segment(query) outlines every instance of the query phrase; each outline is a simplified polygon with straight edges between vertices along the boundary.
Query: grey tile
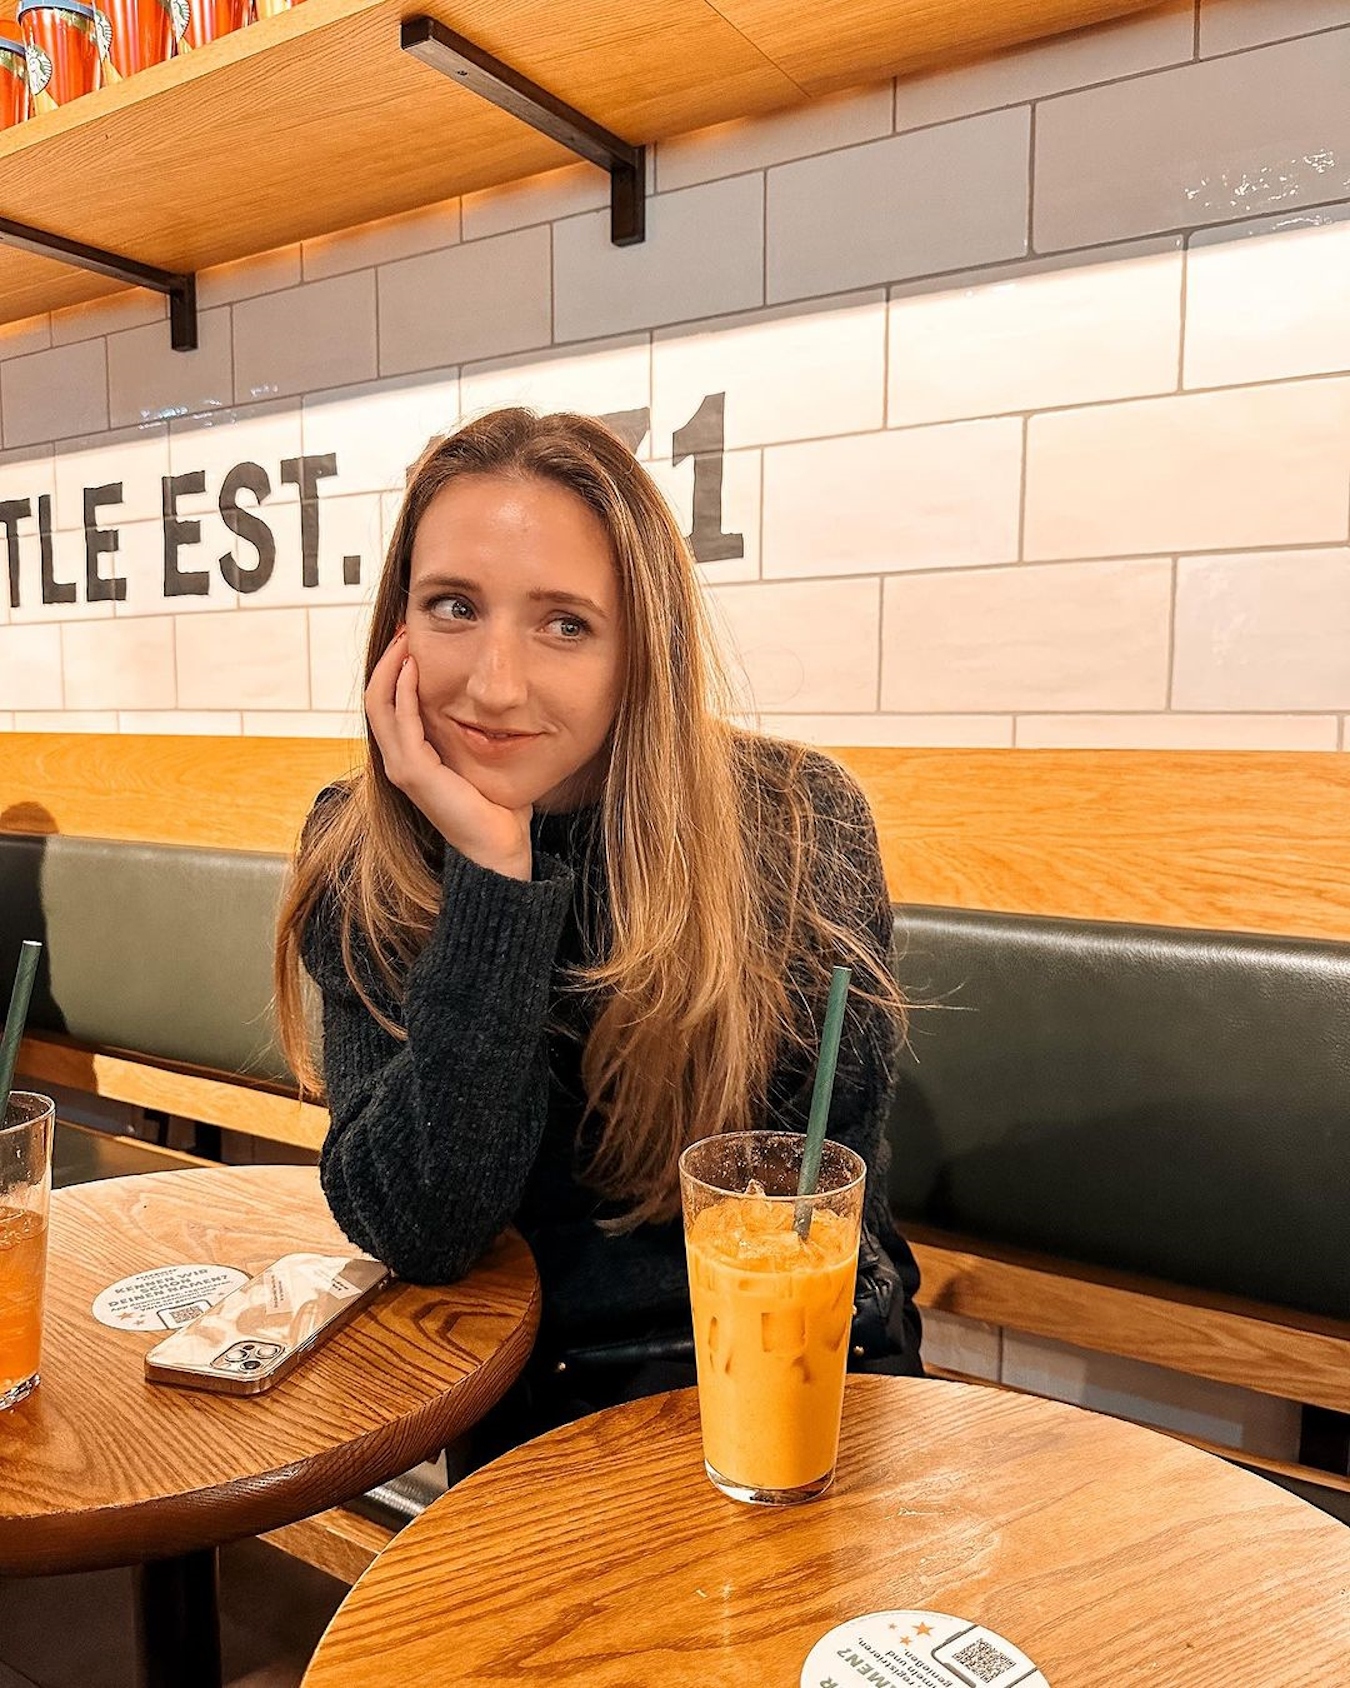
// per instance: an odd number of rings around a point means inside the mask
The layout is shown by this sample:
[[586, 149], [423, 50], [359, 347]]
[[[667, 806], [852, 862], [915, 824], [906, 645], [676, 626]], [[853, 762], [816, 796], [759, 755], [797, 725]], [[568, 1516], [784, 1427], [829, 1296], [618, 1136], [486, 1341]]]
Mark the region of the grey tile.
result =
[[212, 408], [228, 408], [233, 402], [233, 370], [230, 310], [223, 308], [198, 314], [199, 343], [197, 349], [186, 353], [173, 350], [164, 323], [111, 334], [107, 340], [110, 422], [114, 428], [147, 420], [193, 414]]
[[546, 345], [550, 339], [550, 230], [540, 226], [464, 244], [382, 265], [378, 271], [379, 363], [381, 376], [433, 369]]
[[8, 359], [0, 367], [0, 396], [3, 406], [3, 435], [7, 448], [92, 433], [108, 427], [105, 340], [98, 338]]
[[235, 395], [240, 402], [372, 379], [377, 372], [375, 279], [368, 269], [246, 300], [233, 306]]
[[1047, 101], [1037, 108], [1034, 241], [1038, 250], [1064, 249], [1234, 219], [1340, 199], [1350, 194], [1350, 38], [1350, 29], [1199, 63]]
[[568, 218], [554, 226], [555, 338], [561, 342], [592, 338], [759, 306], [763, 290], [763, 184], [760, 174], [730, 178], [655, 196], [647, 202], [647, 237], [642, 244], [617, 249], [609, 239], [609, 211]]
[[976, 117], [774, 168], [769, 171], [766, 228], [769, 302], [827, 294], [870, 284], [974, 266], [1020, 256], [1026, 251], [1030, 110], [1020, 108]]
[[1299, 36], [1350, 22], [1350, 4], [1345, 0], [1203, 0], [1200, 10], [1200, 52], [1202, 57], [1243, 49], [1265, 42]]

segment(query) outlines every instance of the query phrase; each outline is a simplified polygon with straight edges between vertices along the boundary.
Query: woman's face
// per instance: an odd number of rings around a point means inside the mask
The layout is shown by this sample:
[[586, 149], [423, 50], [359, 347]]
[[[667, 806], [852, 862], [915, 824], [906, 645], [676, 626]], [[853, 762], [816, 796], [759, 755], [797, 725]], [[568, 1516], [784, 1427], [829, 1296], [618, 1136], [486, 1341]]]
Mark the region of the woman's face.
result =
[[413, 542], [407, 618], [408, 652], [416, 660], [423, 729], [443, 761], [501, 807], [567, 809], [595, 795], [607, 769], [607, 739], [621, 699], [627, 649], [618, 578], [606, 530], [598, 517], [577, 495], [554, 481], [473, 475], [459, 478], [436, 494], [418, 525]]

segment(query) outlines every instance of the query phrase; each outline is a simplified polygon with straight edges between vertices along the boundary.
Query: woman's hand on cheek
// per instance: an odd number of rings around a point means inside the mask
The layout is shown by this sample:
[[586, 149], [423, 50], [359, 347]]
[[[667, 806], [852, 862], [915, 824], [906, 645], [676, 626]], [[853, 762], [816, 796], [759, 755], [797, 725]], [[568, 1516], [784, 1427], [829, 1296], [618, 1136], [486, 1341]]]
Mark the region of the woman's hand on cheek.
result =
[[445, 765], [427, 738], [418, 699], [416, 662], [408, 654], [406, 633], [400, 629], [374, 670], [364, 696], [366, 713], [389, 780], [431, 821], [448, 843], [479, 865], [510, 877], [529, 880], [532, 870], [530, 827], [532, 807], [511, 811], [490, 802], [467, 780]]

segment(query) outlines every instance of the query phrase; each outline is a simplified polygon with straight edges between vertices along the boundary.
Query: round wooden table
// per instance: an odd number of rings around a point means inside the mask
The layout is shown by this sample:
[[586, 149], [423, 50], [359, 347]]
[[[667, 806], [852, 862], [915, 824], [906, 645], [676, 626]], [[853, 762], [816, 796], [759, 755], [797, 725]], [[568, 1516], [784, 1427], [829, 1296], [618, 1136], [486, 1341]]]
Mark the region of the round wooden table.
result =
[[[756, 1508], [724, 1499], [703, 1476], [695, 1392], [682, 1391], [600, 1413], [519, 1448], [466, 1479], [397, 1536], [345, 1599], [313, 1658], [302, 1688], [433, 1688], [488, 1683], [684, 1688], [760, 1684], [796, 1688], [811, 1646], [844, 1619], [882, 1610], [935, 1610], [985, 1625], [1027, 1652], [1054, 1688], [1231, 1688], [1238, 1683], [1278, 1688], [1345, 1682], [1350, 1646], [1350, 1530], [1271, 1484], [1160, 1434], [1062, 1405], [968, 1385], [859, 1376], [848, 1381], [837, 1484], [822, 1500], [791, 1509]], [[843, 1668], [838, 1687], [865, 1679]]]
[[142, 1577], [146, 1678], [201, 1687], [219, 1672], [218, 1652], [187, 1655], [207, 1623], [214, 1644], [215, 1549], [223, 1542], [279, 1527], [350, 1499], [438, 1452], [482, 1416], [516, 1377], [529, 1354], [539, 1319], [538, 1281], [531, 1255], [518, 1234], [506, 1232], [470, 1276], [446, 1289], [395, 1283], [270, 1392], [238, 1398], [146, 1383], [143, 1354], [167, 1333], [109, 1329], [92, 1317], [91, 1304], [102, 1289], [136, 1272], [175, 1263], [222, 1263], [251, 1275], [289, 1252], [355, 1253], [329, 1213], [313, 1167], [259, 1166], [161, 1172], [76, 1186], [53, 1193], [40, 1387], [24, 1404], [0, 1416], [0, 1574], [33, 1574], [155, 1562]]

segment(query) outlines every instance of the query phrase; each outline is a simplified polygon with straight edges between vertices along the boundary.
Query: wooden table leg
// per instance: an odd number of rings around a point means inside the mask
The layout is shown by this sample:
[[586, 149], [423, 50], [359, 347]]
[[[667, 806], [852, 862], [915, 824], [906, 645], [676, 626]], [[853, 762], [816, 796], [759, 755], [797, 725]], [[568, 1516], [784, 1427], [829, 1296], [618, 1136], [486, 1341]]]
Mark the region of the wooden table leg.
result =
[[222, 1682], [218, 1598], [218, 1556], [215, 1549], [205, 1549], [168, 1559], [143, 1563], [137, 1570], [136, 1589], [142, 1688], [219, 1688]]

